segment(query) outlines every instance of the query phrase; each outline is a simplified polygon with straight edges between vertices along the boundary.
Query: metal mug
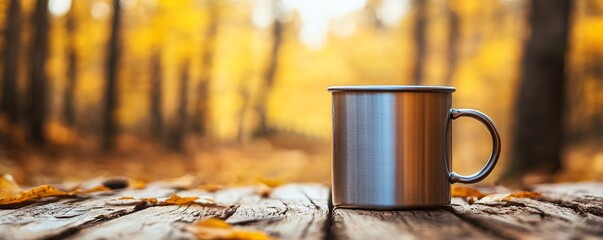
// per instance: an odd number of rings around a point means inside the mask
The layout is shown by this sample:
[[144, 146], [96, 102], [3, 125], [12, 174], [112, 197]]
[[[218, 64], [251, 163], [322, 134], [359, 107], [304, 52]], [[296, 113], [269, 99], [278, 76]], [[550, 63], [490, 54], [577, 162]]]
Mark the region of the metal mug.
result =
[[[452, 94], [456, 88], [444, 86], [336, 86], [327, 88], [332, 94], [333, 133], [332, 148], [332, 198], [334, 206], [344, 208], [385, 209], [433, 208], [449, 205], [451, 200], [450, 183], [474, 183], [482, 180], [490, 174], [497, 162], [500, 152], [501, 144], [499, 135], [493, 121], [486, 115], [476, 110], [452, 108]], [[451, 171], [451, 121], [464, 116], [476, 119], [485, 125], [492, 137], [493, 150], [487, 163], [479, 172], [469, 176], [463, 176]]]

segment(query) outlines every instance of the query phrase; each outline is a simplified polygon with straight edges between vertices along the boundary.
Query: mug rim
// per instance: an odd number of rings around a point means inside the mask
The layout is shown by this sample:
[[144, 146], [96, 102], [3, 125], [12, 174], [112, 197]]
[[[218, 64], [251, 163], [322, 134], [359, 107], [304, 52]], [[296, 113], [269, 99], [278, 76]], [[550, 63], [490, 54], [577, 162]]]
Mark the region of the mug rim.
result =
[[456, 87], [446, 86], [436, 86], [414, 85], [349, 85], [347, 86], [333, 86], [326, 88], [330, 92], [442, 92], [451, 93], [456, 91]]

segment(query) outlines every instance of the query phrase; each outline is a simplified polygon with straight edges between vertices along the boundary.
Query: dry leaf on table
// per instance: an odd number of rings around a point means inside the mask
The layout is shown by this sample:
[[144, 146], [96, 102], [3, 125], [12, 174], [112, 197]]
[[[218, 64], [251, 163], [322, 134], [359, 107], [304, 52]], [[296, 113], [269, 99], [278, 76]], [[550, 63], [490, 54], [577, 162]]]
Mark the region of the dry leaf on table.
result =
[[267, 186], [273, 188], [280, 186], [286, 183], [285, 182], [285, 181], [281, 179], [260, 179], [259, 182], [266, 185]]
[[198, 239], [222, 239], [245, 240], [264, 240], [273, 239], [263, 232], [246, 230], [234, 227], [222, 220], [214, 218], [209, 218], [211, 219], [202, 220], [193, 225], [185, 227], [185, 229], [195, 234]]
[[461, 197], [468, 198], [468, 200], [469, 204], [473, 204], [475, 202], [475, 198], [480, 199], [486, 196], [488, 196], [477, 189], [468, 187], [453, 185], [452, 188], [451, 193], [452, 197]]
[[210, 197], [199, 197], [195, 196], [191, 197], [182, 197], [176, 194], [174, 194], [169, 198], [162, 200], [157, 199], [159, 198], [137, 198], [130, 196], [122, 196], [118, 198], [109, 200], [106, 204], [111, 205], [119, 206], [126, 205], [135, 205], [143, 203], [154, 206], [173, 205], [181, 205], [194, 204], [202, 206], [218, 206], [214, 199]]
[[20, 188], [11, 175], [5, 174], [0, 177], [0, 205], [15, 204], [25, 202], [30, 200], [43, 198], [50, 197], [73, 196], [90, 193], [102, 191], [107, 191], [111, 190], [103, 186], [99, 186], [94, 188], [88, 189], [77, 189], [68, 192], [59, 190], [53, 186], [47, 185], [43, 185], [35, 187], [25, 191]]

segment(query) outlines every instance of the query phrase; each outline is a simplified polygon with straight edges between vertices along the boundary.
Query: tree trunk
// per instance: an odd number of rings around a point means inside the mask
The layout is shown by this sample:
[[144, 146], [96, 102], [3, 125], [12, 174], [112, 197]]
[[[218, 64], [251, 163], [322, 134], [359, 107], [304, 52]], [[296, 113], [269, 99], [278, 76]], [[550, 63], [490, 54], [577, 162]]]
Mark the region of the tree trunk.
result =
[[162, 70], [161, 57], [160, 53], [158, 49], [156, 49], [153, 54], [151, 58], [151, 78], [150, 101], [150, 130], [152, 135], [155, 139], [159, 139], [163, 132], [163, 125], [162, 100], [163, 96], [162, 87]]
[[73, 2], [69, 13], [67, 16], [66, 28], [68, 33], [67, 40], [68, 44], [67, 49], [67, 59], [68, 63], [67, 70], [67, 84], [65, 89], [63, 102], [64, 120], [68, 126], [74, 126], [75, 120], [75, 100], [74, 96], [77, 83], [77, 67], [76, 36], [76, 26], [75, 11], [74, 6], [75, 2]]
[[415, 21], [413, 37], [415, 50], [415, 61], [414, 66], [412, 70], [412, 75], [415, 85], [420, 85], [424, 80], [424, 68], [426, 52], [426, 37], [427, 15], [427, 0], [414, 0], [415, 12]]
[[177, 112], [176, 126], [174, 126], [171, 142], [172, 147], [174, 150], [183, 151], [188, 121], [187, 117], [188, 117], [187, 111], [188, 107], [188, 95], [189, 73], [189, 61], [185, 60], [182, 65], [181, 69], [180, 76], [179, 97], [180, 96], [178, 109]]
[[6, 16], [6, 28], [4, 33], [5, 37], [5, 47], [4, 72], [2, 86], [1, 111], [7, 116], [12, 123], [16, 123], [18, 119], [17, 82], [18, 74], [21, 25], [21, 15], [20, 0], [11, 0], [9, 6]]
[[513, 144], [512, 162], [504, 177], [507, 178], [530, 172], [550, 174], [561, 168], [560, 156], [563, 146], [564, 87], [566, 75], [565, 59], [568, 47], [568, 41], [570, 10], [571, 5], [570, 0], [532, 0], [528, 21], [531, 28], [531, 34], [524, 46], [524, 51], [518, 96], [516, 102], [515, 130]]
[[111, 23], [110, 37], [108, 45], [108, 52], [106, 66], [106, 75], [107, 81], [105, 87], [104, 99], [103, 126], [103, 134], [102, 147], [104, 151], [111, 151], [115, 146], [115, 138], [117, 134], [116, 109], [118, 104], [117, 91], [117, 69], [120, 56], [120, 41], [121, 11], [120, 0], [113, 0], [113, 15]]
[[457, 64], [458, 53], [459, 43], [459, 31], [460, 17], [452, 6], [452, 1], [448, 1], [447, 7], [448, 23], [449, 31], [448, 48], [448, 52], [447, 56], [448, 60], [448, 67], [446, 75], [444, 81], [444, 85], [451, 85], [456, 68]]
[[260, 89], [258, 102], [255, 107], [259, 119], [259, 123], [258, 125], [253, 133], [255, 137], [263, 137], [267, 135], [269, 130], [267, 118], [267, 112], [268, 96], [274, 84], [277, 69], [279, 60], [279, 54], [282, 43], [282, 38], [283, 26], [279, 19], [281, 14], [282, 8], [280, 0], [273, 0], [273, 7], [274, 19], [272, 29], [272, 45], [270, 54], [268, 59], [268, 63], [264, 77], [264, 81]]
[[34, 37], [31, 48], [32, 49], [31, 79], [29, 85], [29, 94], [31, 98], [29, 107], [29, 134], [30, 140], [33, 144], [38, 145], [44, 144], [46, 140], [44, 135], [45, 131], [44, 128], [47, 112], [47, 86], [45, 68], [48, 50], [48, 31], [49, 27], [48, 8], [48, 0], [38, 0], [36, 3], [33, 23], [35, 24]]
[[202, 54], [201, 78], [197, 87], [197, 99], [195, 102], [195, 119], [193, 123], [193, 130], [201, 136], [206, 138], [209, 119], [209, 114], [210, 110], [209, 105], [209, 85], [211, 80], [214, 56], [219, 18], [218, 5], [217, 0], [209, 0], [207, 8], [209, 21], [204, 34], [205, 44]]

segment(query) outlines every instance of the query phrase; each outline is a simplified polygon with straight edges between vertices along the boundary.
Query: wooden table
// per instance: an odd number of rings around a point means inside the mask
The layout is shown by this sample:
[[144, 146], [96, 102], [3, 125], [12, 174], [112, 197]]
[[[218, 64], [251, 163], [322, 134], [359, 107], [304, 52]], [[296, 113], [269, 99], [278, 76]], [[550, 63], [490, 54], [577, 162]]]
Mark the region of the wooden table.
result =
[[[329, 187], [318, 184], [289, 184], [274, 188], [267, 198], [259, 195], [254, 187], [234, 187], [211, 193], [203, 190], [177, 190], [156, 184], [151, 184], [142, 190], [126, 189], [109, 194], [102, 194], [87, 198], [65, 198], [35, 203], [11, 209], [0, 209], [0, 239], [194, 239], [195, 235], [185, 230], [185, 226], [202, 219], [217, 217], [241, 228], [259, 230], [279, 239], [398, 239], [403, 238], [416, 239], [574, 239], [603, 238], [603, 183], [576, 183], [572, 184], [538, 185], [532, 190], [544, 193], [541, 199], [516, 198], [502, 202], [468, 204], [463, 198], [453, 198], [452, 205], [443, 209], [403, 211], [375, 211], [338, 209], [329, 204]], [[223, 206], [217, 207], [194, 205], [151, 206], [116, 206], [106, 204], [110, 200], [122, 196], [145, 197], [166, 197], [174, 193], [184, 196], [210, 196]], [[500, 189], [484, 189], [493, 192]]]

